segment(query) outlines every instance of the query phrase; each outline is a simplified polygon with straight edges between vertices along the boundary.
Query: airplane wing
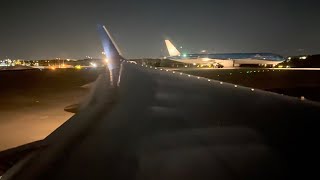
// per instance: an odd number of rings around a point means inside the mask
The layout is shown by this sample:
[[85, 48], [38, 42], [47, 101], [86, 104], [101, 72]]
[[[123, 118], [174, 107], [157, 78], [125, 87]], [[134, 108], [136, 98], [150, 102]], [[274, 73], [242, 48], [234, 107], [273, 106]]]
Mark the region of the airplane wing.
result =
[[[78, 113], [41, 142], [45, 145], [31, 154], [11, 168], [2, 178], [11, 180], [22, 179], [32, 180], [39, 179], [175, 179], [285, 179], [295, 177], [312, 177], [316, 174], [316, 168], [313, 164], [316, 151], [312, 146], [316, 143], [316, 129], [315, 122], [319, 117], [320, 108], [319, 104], [306, 100], [301, 100], [273, 93], [235, 85], [150, 66], [144, 66], [123, 61], [120, 64], [120, 57], [113, 46], [105, 51], [111, 50], [117, 56], [106, 56], [111, 62], [119, 63], [119, 68], [113, 72], [108, 70], [97, 79], [93, 86], [91, 96]], [[103, 40], [107, 44], [112, 42], [109, 33], [105, 33]], [[106, 28], [100, 27], [100, 33]], [[108, 67], [117, 67], [111, 63]], [[114, 79], [118, 80], [116, 84], [112, 83]]]

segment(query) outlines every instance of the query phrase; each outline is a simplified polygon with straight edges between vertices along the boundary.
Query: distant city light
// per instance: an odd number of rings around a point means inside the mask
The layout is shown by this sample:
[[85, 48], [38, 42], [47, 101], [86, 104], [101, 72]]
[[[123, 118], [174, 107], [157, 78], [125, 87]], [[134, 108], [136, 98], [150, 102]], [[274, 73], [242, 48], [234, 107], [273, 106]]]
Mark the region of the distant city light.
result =
[[307, 59], [307, 56], [303, 56], [298, 59], [304, 60]]
[[97, 67], [97, 64], [96, 63], [90, 63], [92, 67], [95, 67], [93, 68]]

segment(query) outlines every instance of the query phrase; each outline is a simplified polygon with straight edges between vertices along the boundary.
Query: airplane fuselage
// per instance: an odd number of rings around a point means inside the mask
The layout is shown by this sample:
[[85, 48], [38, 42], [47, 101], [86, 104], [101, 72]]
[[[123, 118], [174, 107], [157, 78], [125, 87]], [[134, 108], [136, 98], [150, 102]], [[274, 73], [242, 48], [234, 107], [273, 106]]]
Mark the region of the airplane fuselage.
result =
[[225, 67], [235, 67], [246, 64], [259, 65], [270, 65], [274, 66], [284, 61], [285, 60], [282, 56], [270, 53], [227, 53], [223, 54], [185, 54], [178, 56], [170, 56], [166, 58], [168, 59], [179, 62], [190, 64], [198, 64], [196, 65], [210, 64], [214, 65], [215, 64], [219, 64]]

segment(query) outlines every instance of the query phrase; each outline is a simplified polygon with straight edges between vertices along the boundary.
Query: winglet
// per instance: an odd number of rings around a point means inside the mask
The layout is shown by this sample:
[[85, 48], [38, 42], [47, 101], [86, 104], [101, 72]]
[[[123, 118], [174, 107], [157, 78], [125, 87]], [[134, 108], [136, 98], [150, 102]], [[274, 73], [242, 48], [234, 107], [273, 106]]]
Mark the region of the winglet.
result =
[[102, 25], [98, 25], [98, 29], [105, 54], [108, 60], [108, 64], [109, 70], [111, 70], [119, 68], [122, 57], [118, 47], [111, 36], [108, 30]]
[[108, 60], [108, 67], [110, 72], [110, 76], [111, 84], [115, 86], [116, 84], [119, 80], [120, 69], [121, 61], [122, 57], [118, 47], [111, 36], [108, 30], [102, 25], [98, 25], [98, 29], [101, 39], [101, 40], [104, 50], [106, 57]]
[[177, 49], [171, 42], [170, 40], [165, 40], [166, 45], [170, 56], [180, 56], [181, 54]]

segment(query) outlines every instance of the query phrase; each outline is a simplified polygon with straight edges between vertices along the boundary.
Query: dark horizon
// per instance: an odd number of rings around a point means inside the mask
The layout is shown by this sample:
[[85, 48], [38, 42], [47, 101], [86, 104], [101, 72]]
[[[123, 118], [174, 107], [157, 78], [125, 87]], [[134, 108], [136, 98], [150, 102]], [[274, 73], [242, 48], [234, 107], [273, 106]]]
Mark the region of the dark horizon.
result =
[[52, 58], [83, 58], [87, 56], [102, 58], [100, 41], [96, 28], [96, 24], [104, 24], [113, 35], [124, 56], [128, 58], [159, 57], [168, 55], [163, 41], [168, 38], [172, 40], [175, 45], [183, 47], [181, 51], [188, 53], [198, 53], [203, 49], [213, 53], [250, 52], [268, 52], [282, 55], [319, 54], [320, 30], [320, 24], [316, 22], [320, 14], [317, 8], [320, 4], [315, 0], [301, 1], [297, 0], [269, 1], [260, 1], [246, 0], [241, 2], [234, 0], [204, 0], [188, 2], [184, 1], [169, 1], [165, 0], [152, 2], [145, 0], [130, 1], [126, 0], [121, 2], [96, 0], [80, 1], [71, 0], [67, 1], [58, 0], [45, 2], [39, 0], [16, 2], [18, 1], [3, 0], [0, 9], [0, 41], [0, 59], [7, 58], [37, 59]]

